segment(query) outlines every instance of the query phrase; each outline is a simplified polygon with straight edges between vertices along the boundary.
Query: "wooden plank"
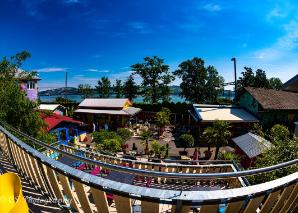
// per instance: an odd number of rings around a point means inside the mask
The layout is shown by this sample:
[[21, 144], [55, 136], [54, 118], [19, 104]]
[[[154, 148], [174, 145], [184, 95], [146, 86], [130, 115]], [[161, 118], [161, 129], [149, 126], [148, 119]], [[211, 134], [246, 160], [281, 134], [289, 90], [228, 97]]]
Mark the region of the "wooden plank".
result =
[[289, 212], [289, 208], [294, 201], [298, 194], [298, 183], [296, 183], [296, 184], [290, 195], [287, 200], [283, 207], [280, 211], [282, 213], [284, 213]]
[[114, 195], [114, 197], [117, 213], [132, 213], [131, 202], [130, 198], [120, 196], [116, 195]]
[[47, 166], [43, 165], [45, 167], [47, 174], [47, 175], [49, 179], [49, 183], [52, 188], [56, 198], [60, 199], [61, 201], [63, 200], [64, 202], [64, 198], [63, 194], [58, 185], [59, 185], [59, 183], [55, 173], [53, 169]]
[[91, 193], [93, 197], [95, 203], [96, 209], [97, 207], [98, 212], [103, 213], [109, 213], [108, 203], [107, 200], [106, 193], [102, 191], [100, 191], [100, 190], [93, 187], [91, 187]]
[[141, 201], [141, 212], [144, 213], [159, 213], [160, 209], [159, 211], [160, 207], [159, 209], [159, 203], [150, 202], [146, 201]]
[[261, 203], [264, 198], [264, 195], [259, 196], [255, 197], [254, 197], [250, 199], [243, 213], [255, 213]]
[[45, 191], [47, 190], [46, 185], [43, 179], [42, 180], [42, 175], [37, 165], [37, 160], [31, 156], [29, 154], [29, 158], [30, 158], [32, 163], [32, 167], [37, 177], [38, 184], [41, 189]]
[[205, 205], [201, 206], [200, 211], [200, 213], [217, 213], [219, 208], [219, 205], [218, 204], [214, 204], [212, 205]]
[[241, 207], [242, 206], [245, 199], [245, 198], [244, 196], [241, 200], [228, 203], [225, 213], [235, 213], [240, 211]]
[[[182, 205], [179, 213], [189, 213], [190, 209], [190, 206]], [[176, 205], [172, 205], [171, 212], [172, 213], [176, 213]]]
[[92, 210], [91, 205], [87, 196], [87, 192], [84, 189], [84, 185], [82, 183], [75, 180], [73, 180], [75, 190], [80, 203], [83, 210], [83, 212], [92, 213]]
[[270, 193], [267, 198], [262, 207], [260, 211], [260, 213], [269, 213], [274, 205], [276, 204], [276, 200], [277, 201], [282, 190], [278, 190], [274, 192], [272, 192]]
[[294, 187], [294, 184], [287, 186], [283, 191], [272, 211], [272, 213], [279, 213], [281, 208], [284, 206], [284, 203], [288, 197], [291, 193]]
[[79, 212], [83, 212], [82, 208], [81, 210], [80, 208], [76, 198], [73, 191], [70, 188], [70, 184], [68, 178], [64, 175], [60, 173], [58, 173], [58, 176], [60, 181], [65, 194], [67, 195], [69, 203], [72, 208], [77, 210]]

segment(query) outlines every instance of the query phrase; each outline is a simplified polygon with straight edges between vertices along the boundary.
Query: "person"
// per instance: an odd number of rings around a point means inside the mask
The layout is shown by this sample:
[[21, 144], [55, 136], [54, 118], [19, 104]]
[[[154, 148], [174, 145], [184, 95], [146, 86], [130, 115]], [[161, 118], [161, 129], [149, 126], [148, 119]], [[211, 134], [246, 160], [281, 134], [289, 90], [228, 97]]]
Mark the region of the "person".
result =
[[104, 129], [107, 130], [109, 129], [108, 124], [106, 122], [104, 125]]
[[96, 126], [94, 122], [93, 123], [93, 132], [97, 131], [96, 130]]

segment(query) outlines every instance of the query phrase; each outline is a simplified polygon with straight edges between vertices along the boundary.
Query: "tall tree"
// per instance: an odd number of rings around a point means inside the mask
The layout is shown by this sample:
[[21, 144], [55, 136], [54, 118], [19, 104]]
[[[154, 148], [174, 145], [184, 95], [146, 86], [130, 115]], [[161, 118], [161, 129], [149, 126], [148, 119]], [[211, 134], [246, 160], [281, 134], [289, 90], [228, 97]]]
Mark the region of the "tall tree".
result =
[[174, 80], [174, 76], [169, 72], [169, 66], [165, 64], [163, 59], [153, 56], [155, 57], [145, 57], [143, 63], [138, 63], [131, 66], [131, 67], [134, 72], [134, 74], [138, 74], [142, 79], [142, 87], [143, 89], [142, 94], [144, 94], [144, 102], [157, 103], [161, 101], [170, 101], [170, 91], [169, 84]]
[[131, 101], [132, 101], [132, 99], [136, 97], [138, 93], [138, 86], [136, 84], [132, 75], [131, 74], [125, 82], [124, 81], [123, 90], [123, 95]]
[[248, 67], [244, 67], [244, 71], [240, 74], [242, 74], [237, 81], [237, 95], [236, 99], [239, 100], [240, 96], [245, 92], [245, 87], [252, 87], [263, 88], [279, 90], [282, 89], [282, 85], [283, 85], [280, 79], [278, 78], [274, 78], [268, 79], [264, 70], [258, 69], [257, 69], [255, 73], [252, 69]]
[[122, 81], [117, 79], [116, 80], [114, 87], [113, 85], [113, 90], [116, 95], [116, 98], [120, 98], [122, 95], [122, 89], [123, 91], [122, 85]]
[[87, 84], [79, 84], [78, 86], [78, 90], [81, 95], [84, 99], [87, 98], [91, 97], [92, 94], [92, 90], [91, 85]]
[[224, 79], [218, 73], [216, 69], [212, 66], [205, 67], [205, 64], [203, 59], [195, 57], [194, 59], [184, 61], [180, 64], [178, 69], [173, 73], [183, 80], [180, 86], [182, 91], [180, 95], [187, 100], [193, 103], [197, 103], [214, 102], [217, 98], [218, 95], [223, 88]]
[[37, 103], [29, 100], [26, 96], [24, 92], [20, 90], [19, 85], [18, 79], [21, 75], [22, 79], [25, 76], [29, 78], [34, 77], [35, 73], [27, 72], [21, 70], [21, 66], [26, 59], [30, 57], [30, 53], [24, 51], [17, 54], [9, 59], [8, 60], [5, 56], [0, 62], [0, 120], [4, 121], [18, 129], [32, 136], [36, 136], [44, 125], [42, 120], [39, 115], [39, 112], [36, 111]]
[[277, 78], [273, 77], [269, 79], [269, 88], [277, 90], [281, 90], [283, 88], [283, 84], [279, 78]]
[[213, 124], [213, 126], [208, 127], [204, 130], [203, 135], [203, 136], [207, 141], [207, 142], [216, 147], [215, 158], [216, 159], [217, 159], [219, 151], [219, 148], [228, 144], [229, 139], [231, 136], [231, 132], [229, 131], [230, 127], [229, 123], [225, 121], [220, 120], [216, 120]]
[[160, 133], [161, 135], [163, 129], [165, 126], [170, 124], [170, 115], [171, 111], [167, 108], [163, 107], [161, 111], [156, 113], [156, 123], [159, 128], [158, 137], [160, 137]]
[[102, 77], [99, 81], [98, 79], [98, 83], [97, 87], [96, 87], [100, 96], [100, 98], [108, 98], [110, 95], [111, 82], [110, 81], [107, 77]]

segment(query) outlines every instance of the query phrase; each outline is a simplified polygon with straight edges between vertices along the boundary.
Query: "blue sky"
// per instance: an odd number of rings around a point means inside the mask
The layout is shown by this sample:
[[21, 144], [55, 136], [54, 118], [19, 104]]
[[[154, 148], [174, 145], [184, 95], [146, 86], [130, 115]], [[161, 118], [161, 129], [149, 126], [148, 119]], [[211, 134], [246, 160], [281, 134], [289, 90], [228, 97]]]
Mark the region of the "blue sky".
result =
[[[244, 66], [265, 69], [269, 77], [279, 77], [283, 82], [298, 73], [298, 2], [294, 0], [249, 0], [228, 0], [204, 0], [106, 0], [0, 0], [0, 56], [12, 55], [21, 50], [28, 50], [33, 56], [24, 64], [24, 68], [38, 70], [43, 80], [39, 83], [41, 88], [56, 87], [64, 86], [65, 71], [69, 72], [69, 86], [76, 86], [80, 83], [96, 84], [98, 79], [103, 76], [109, 76], [113, 81], [118, 78], [125, 79], [130, 73], [130, 65], [141, 61], [146, 56], [156, 55], [165, 59], [166, 63], [170, 65], [171, 70], [175, 70], [180, 62], [195, 56], [203, 58], [207, 64], [214, 65], [227, 82], [233, 80], [233, 67], [230, 58], [237, 57], [238, 73], [242, 71]], [[178, 78], [173, 84], [179, 84]]]

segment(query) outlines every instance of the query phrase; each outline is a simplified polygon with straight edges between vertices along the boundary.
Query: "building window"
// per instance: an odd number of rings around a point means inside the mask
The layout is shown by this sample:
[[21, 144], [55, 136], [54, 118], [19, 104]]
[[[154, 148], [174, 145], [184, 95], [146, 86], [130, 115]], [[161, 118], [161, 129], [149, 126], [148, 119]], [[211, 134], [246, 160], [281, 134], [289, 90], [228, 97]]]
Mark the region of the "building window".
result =
[[35, 89], [35, 82], [31, 81], [27, 82], [27, 89], [30, 89], [28, 90], [33, 89], [31, 90]]

